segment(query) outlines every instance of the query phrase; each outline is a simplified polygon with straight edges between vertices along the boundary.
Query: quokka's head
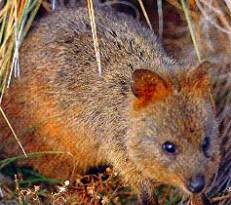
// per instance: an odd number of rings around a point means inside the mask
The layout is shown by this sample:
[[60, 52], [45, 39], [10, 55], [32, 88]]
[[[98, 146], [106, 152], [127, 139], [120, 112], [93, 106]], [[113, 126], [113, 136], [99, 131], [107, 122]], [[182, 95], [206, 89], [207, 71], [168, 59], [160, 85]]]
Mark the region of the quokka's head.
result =
[[210, 64], [205, 62], [196, 67], [178, 74], [165, 76], [161, 76], [153, 71], [144, 69], [135, 70], [132, 76], [132, 91], [129, 130], [128, 132], [127, 147], [130, 159], [135, 163], [137, 167], [143, 174], [146, 177], [154, 179], [162, 183], [174, 185], [191, 194], [199, 193], [204, 191], [208, 185], [211, 178], [217, 169], [219, 161], [219, 150], [218, 127], [215, 117], [215, 110], [210, 89], [210, 76], [208, 72]]

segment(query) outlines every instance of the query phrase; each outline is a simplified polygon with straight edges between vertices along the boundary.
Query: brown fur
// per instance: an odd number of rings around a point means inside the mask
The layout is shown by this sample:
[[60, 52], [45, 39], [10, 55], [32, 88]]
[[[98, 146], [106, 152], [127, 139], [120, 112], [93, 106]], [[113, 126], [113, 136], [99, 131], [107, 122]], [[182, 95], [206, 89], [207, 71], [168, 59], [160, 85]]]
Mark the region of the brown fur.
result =
[[[103, 163], [110, 163], [135, 190], [147, 198], [144, 203], [154, 203], [151, 194], [156, 182], [175, 185], [188, 192], [186, 185], [189, 178], [199, 173], [205, 174], [207, 183], [217, 167], [219, 156], [219, 145], [217, 135], [217, 123], [215, 119], [213, 103], [211, 98], [209, 74], [203, 71], [204, 64], [195, 68], [182, 67], [165, 55], [156, 42], [154, 34], [127, 16], [114, 14], [109, 11], [97, 10], [97, 25], [103, 72], [103, 77], [98, 76], [89, 20], [86, 9], [81, 8], [76, 10], [62, 10], [51, 15], [38, 22], [29, 35], [22, 46], [20, 53], [21, 79], [16, 79], [4, 98], [3, 105], [5, 111], [21, 140], [27, 152], [56, 150], [68, 153], [63, 155], [50, 155], [40, 158], [29, 160], [29, 164], [48, 176], [67, 178], [71, 176], [76, 172], [83, 172], [91, 166], [96, 166]], [[171, 157], [162, 150], [162, 144], [166, 141], [173, 141], [177, 146], [177, 153]], [[211, 137], [210, 157], [206, 158], [201, 149], [201, 145], [205, 136]], [[5, 124], [1, 129], [1, 140], [13, 139], [9, 130]], [[17, 154], [20, 150], [14, 145], [5, 144], [4, 151], [10, 154]]]

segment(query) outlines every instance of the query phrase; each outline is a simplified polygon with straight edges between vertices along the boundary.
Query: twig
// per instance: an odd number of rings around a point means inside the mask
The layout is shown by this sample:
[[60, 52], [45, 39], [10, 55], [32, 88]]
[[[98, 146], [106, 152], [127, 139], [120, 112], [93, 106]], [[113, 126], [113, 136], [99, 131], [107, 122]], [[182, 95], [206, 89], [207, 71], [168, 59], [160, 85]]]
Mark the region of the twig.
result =
[[52, 10], [51, 6], [48, 2], [44, 1], [42, 1], [42, 5], [45, 9], [47, 12], [51, 12]]
[[56, 0], [52, 0], [52, 10], [55, 10], [56, 8]]
[[224, 1], [226, 4], [230, 12], [231, 12], [231, 1], [229, 0], [224, 0]]
[[186, 5], [185, 0], [181, 0], [182, 7], [185, 14], [186, 19], [189, 29], [191, 37], [193, 42], [197, 57], [199, 61], [200, 63], [201, 61], [201, 57], [197, 42], [196, 41], [195, 35], [192, 25], [192, 21], [191, 21], [187, 6]]
[[223, 32], [229, 34], [227, 35], [231, 35], [231, 31], [228, 30], [224, 28], [219, 25], [213, 20], [212, 19], [211, 15], [210, 17], [209, 15], [202, 6], [199, 0], [196, 0], [197, 7], [198, 7], [202, 14], [208, 22], [209, 23], [215, 27], [219, 30]]
[[[223, 25], [227, 28], [226, 29], [230, 31], [231, 33], [231, 28], [230, 24], [223, 13], [221, 11], [221, 15], [218, 16], [218, 17]], [[217, 3], [216, 1], [214, 2], [217, 7], [219, 7], [218, 1]]]
[[216, 197], [212, 198], [211, 200], [212, 202], [216, 202], [221, 201], [227, 199], [231, 199], [231, 194], [227, 194], [227, 195]]
[[14, 137], [21, 149], [25, 157], [28, 157], [20, 141], [15, 132], [8, 119], [3, 110], [1, 106], [0, 107], [0, 111], [5, 120], [9, 127], [11, 131], [14, 136]]
[[222, 15], [222, 11], [221, 10], [216, 8], [213, 6], [212, 7], [211, 1], [209, 4], [207, 0], [200, 0], [203, 4], [209, 8], [210, 10], [219, 15]]
[[97, 32], [95, 18], [93, 2], [93, 0], [87, 0], [87, 3], [89, 15], [91, 25], [91, 29], [93, 38], [93, 42], [95, 51], [96, 59], [98, 67], [99, 76], [102, 76], [102, 71], [100, 55], [99, 45], [97, 36]]
[[162, 0], [157, 0], [158, 11], [159, 23], [159, 35], [160, 41], [162, 39], [163, 33], [163, 13], [162, 4]]
[[143, 3], [142, 0], [138, 0], [139, 4], [144, 15], [146, 21], [150, 29], [153, 30], [153, 28], [150, 21], [146, 11]]

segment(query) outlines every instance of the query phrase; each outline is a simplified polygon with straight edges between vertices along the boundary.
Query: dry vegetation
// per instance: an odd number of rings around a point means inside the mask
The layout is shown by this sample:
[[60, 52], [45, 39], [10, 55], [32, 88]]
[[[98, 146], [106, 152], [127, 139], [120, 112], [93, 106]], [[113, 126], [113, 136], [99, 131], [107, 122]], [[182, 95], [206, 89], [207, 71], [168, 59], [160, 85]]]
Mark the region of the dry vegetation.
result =
[[[222, 141], [223, 158], [220, 169], [216, 175], [210, 189], [208, 191], [208, 195], [215, 204], [224, 205], [231, 204], [231, 100], [231, 60], [230, 56], [231, 48], [231, 0], [191, 0], [187, 1], [181, 0], [170, 0], [164, 1], [160, 0], [132, 1], [121, 1], [107, 1], [103, 3], [113, 6], [117, 10], [132, 14], [148, 25], [157, 34], [165, 49], [168, 53], [179, 60], [185, 59], [189, 56], [200, 61], [206, 57], [213, 61], [218, 65], [216, 72], [221, 76], [214, 89], [217, 94], [218, 119], [221, 121], [220, 125]], [[23, 160], [27, 153], [23, 153], [25, 155], [2, 159], [0, 162], [0, 204], [135, 204], [136, 197], [130, 189], [121, 183], [118, 176], [114, 173], [110, 167], [105, 167], [99, 170], [90, 171], [86, 175], [76, 177], [75, 183], [71, 185], [66, 181], [58, 180], [47, 178], [27, 167], [18, 167], [13, 163], [18, 160]], [[0, 0], [0, 103], [6, 89], [9, 87], [12, 80], [20, 75], [19, 56], [19, 49], [35, 18], [51, 12], [59, 6], [73, 6], [76, 2], [72, 0], [65, 1], [31, 0]], [[187, 202], [177, 190], [167, 187], [160, 187], [157, 191], [162, 204], [202, 204], [201, 199], [193, 199]], [[94, 44], [97, 52], [97, 41], [94, 28], [94, 14], [91, 10], [92, 18], [93, 34], [95, 40]], [[23, 147], [18, 140], [15, 132], [15, 146], [21, 146], [23, 152]], [[39, 153], [32, 154], [28, 153], [28, 157], [39, 157]], [[100, 58], [99, 53], [97, 55], [99, 71], [100, 73]], [[4, 108], [0, 107], [1, 113], [7, 121], [7, 116], [4, 116]], [[89, 8], [92, 8], [91, 1], [88, 1]]]

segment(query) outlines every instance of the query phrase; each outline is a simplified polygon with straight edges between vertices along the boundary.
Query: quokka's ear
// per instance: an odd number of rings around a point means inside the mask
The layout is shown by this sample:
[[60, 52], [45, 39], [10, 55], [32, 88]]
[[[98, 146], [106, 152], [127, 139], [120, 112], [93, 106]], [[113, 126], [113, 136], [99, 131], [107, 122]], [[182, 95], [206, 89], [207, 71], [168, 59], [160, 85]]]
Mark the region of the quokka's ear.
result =
[[187, 76], [186, 81], [184, 86], [188, 88], [189, 90], [194, 91], [199, 93], [208, 90], [210, 86], [210, 73], [209, 71], [213, 66], [214, 65], [207, 61], [204, 61], [196, 67], [187, 73]]
[[143, 101], [147, 101], [151, 99], [158, 100], [166, 96], [170, 93], [171, 89], [171, 88], [170, 84], [166, 82], [163, 78], [156, 73], [150, 70], [144, 69], [138, 69], [133, 72], [132, 79], [132, 91], [134, 95], [135, 96]]

